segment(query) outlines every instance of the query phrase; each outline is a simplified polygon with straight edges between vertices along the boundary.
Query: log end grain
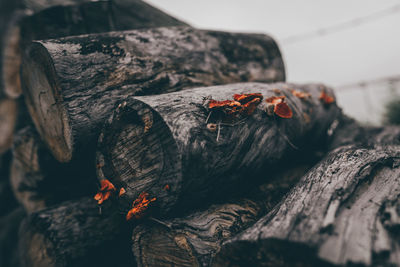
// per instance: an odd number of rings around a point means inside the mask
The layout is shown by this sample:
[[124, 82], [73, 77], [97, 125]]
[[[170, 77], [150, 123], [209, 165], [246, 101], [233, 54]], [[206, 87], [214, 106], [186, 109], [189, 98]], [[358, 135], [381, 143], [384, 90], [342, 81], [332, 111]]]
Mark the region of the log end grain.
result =
[[[166, 199], [157, 207], [167, 212], [172, 205], [171, 204], [176, 202], [180, 188], [181, 174], [181, 162], [176, 143], [168, 127], [159, 114], [142, 102], [133, 99], [129, 106], [123, 103], [117, 107], [115, 112], [106, 125], [99, 139], [98, 151], [97, 155], [98, 175], [99, 179], [111, 179], [116, 186], [125, 188], [127, 199], [134, 200], [143, 192], [149, 193], [151, 197]], [[168, 190], [164, 189], [168, 184]]]
[[20, 20], [26, 15], [24, 11], [21, 10], [14, 12], [14, 13], [12, 18], [7, 25], [7, 30], [4, 38], [2, 56], [1, 60], [2, 68], [2, 79], [4, 91], [7, 96], [11, 98], [18, 98], [22, 93], [20, 78], [21, 54], [20, 41], [21, 43], [21, 29], [19, 25]]
[[[24, 82], [23, 87], [26, 102], [33, 121], [38, 131], [56, 158], [62, 162], [68, 162], [72, 156], [72, 136], [70, 126], [65, 108], [63, 105], [63, 100], [59, 90], [59, 86], [54, 79], [55, 75], [55, 69], [50, 56], [45, 48], [39, 43], [34, 43], [27, 52], [27, 56], [24, 59], [24, 67], [22, 70], [22, 78]], [[30, 90], [25, 90], [25, 88], [30, 88]]]
[[0, 102], [0, 154], [2, 154], [11, 147], [12, 143], [13, 135], [17, 120], [18, 113], [17, 109], [18, 105], [16, 101], [11, 99], [2, 99]]

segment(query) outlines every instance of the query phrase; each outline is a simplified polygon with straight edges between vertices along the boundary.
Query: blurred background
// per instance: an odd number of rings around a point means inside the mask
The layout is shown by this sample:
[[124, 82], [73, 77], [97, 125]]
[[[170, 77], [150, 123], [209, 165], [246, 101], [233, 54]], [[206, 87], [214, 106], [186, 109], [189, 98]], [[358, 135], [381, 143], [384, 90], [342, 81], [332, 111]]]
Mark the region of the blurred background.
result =
[[335, 88], [339, 104], [347, 114], [367, 124], [377, 125], [400, 122], [400, 0], [344, 0], [330, 1], [308, 0], [299, 1], [277, 0], [205, 0], [199, 1], [177, 0], [144, 0], [147, 2], [183, 20], [196, 27], [220, 30], [267, 33], [277, 40], [285, 59], [288, 82], [322, 82]]

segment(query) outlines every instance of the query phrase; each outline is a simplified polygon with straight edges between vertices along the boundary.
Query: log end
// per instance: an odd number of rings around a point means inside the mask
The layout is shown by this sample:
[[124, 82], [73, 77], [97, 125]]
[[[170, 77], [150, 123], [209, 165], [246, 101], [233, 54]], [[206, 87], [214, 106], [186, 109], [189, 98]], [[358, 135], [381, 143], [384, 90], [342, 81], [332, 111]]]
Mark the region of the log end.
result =
[[21, 266], [26, 266], [37, 267], [42, 266], [55, 267], [56, 263], [50, 255], [49, 253], [52, 248], [52, 244], [46, 239], [44, 235], [38, 232], [32, 230], [32, 229], [29, 225], [28, 219], [25, 219], [22, 223], [20, 227], [19, 234], [19, 247]]
[[155, 206], [166, 213], [170, 208], [177, 200], [181, 178], [181, 163], [176, 143], [169, 128], [160, 116], [153, 110], [149, 106], [138, 100], [132, 99], [131, 103], [127, 104], [124, 102], [118, 106], [101, 133], [99, 139], [97, 156], [98, 176], [101, 179], [109, 179], [118, 187], [123, 187], [126, 191], [126, 199], [130, 201], [135, 199], [143, 192], [149, 193], [151, 198], [156, 198]]
[[138, 266], [195, 266], [200, 266], [200, 265], [195, 256], [193, 249], [184, 234], [177, 234], [163, 226], [155, 227], [154, 226], [150, 232], [145, 226], [139, 226], [134, 229], [132, 237], [133, 244], [132, 247], [133, 253], [137, 262]]
[[10, 22], [6, 25], [7, 29], [4, 39], [3, 54], [1, 59], [2, 69], [2, 74], [3, 86], [5, 94], [9, 97], [14, 99], [19, 97], [22, 93], [20, 78], [21, 54], [21, 50], [20, 46], [21, 42], [21, 29], [19, 25], [20, 20], [26, 15], [24, 11], [18, 11], [13, 13], [13, 17]]
[[17, 106], [18, 106], [16, 101], [11, 99], [4, 99], [0, 101], [0, 154], [4, 153], [7, 150], [11, 147], [12, 143], [13, 135], [16, 124], [17, 118]]
[[61, 162], [67, 162], [71, 160], [72, 156], [72, 149], [73, 145], [71, 128], [65, 107], [63, 105], [63, 100], [60, 91], [60, 87], [57, 82], [56, 77], [56, 71], [51, 58], [47, 51], [40, 42], [34, 42], [28, 48], [26, 53], [23, 57], [22, 68], [22, 86], [29, 112], [36, 127], [39, 133], [55, 157]]

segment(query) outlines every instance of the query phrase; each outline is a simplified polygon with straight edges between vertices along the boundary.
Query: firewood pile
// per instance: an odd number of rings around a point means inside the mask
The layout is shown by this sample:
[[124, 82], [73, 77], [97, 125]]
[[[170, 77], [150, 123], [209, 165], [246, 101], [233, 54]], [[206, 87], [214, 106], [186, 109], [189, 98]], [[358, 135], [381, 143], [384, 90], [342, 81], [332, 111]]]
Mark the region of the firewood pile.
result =
[[280, 50], [274, 39], [264, 34], [235, 33], [197, 29], [139, 0], [105, 0], [95, 1], [73, 0], [20, 0], [1, 2], [0, 57], [0, 266], [117, 266], [342, 266], [349, 265], [372, 266], [400, 266], [400, 127], [365, 127], [343, 114], [337, 103], [333, 89], [321, 84], [295, 84], [285, 82], [285, 67]]

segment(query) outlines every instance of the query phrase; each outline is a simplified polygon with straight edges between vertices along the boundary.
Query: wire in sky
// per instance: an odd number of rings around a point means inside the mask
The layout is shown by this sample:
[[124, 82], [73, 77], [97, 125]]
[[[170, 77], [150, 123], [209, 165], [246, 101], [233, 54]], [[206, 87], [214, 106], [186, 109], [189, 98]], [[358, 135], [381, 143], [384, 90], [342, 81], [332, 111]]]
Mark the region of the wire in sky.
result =
[[283, 45], [288, 45], [299, 42], [318, 37], [335, 33], [348, 29], [356, 27], [361, 25], [396, 13], [400, 11], [400, 4], [398, 4], [387, 8], [373, 13], [366, 16], [355, 18], [345, 22], [339, 23], [335, 25], [330, 26], [312, 31], [300, 34], [289, 36], [280, 40]]

